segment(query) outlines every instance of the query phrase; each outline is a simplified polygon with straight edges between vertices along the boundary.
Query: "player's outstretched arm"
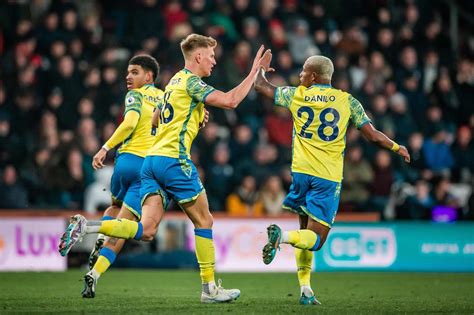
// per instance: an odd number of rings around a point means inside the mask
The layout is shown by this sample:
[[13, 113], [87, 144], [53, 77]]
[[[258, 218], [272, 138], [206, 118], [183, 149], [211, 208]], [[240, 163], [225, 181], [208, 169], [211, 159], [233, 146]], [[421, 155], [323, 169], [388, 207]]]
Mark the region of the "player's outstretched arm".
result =
[[228, 92], [224, 92], [217, 90], [214, 91], [206, 97], [205, 102], [208, 105], [226, 109], [235, 109], [240, 103], [248, 94], [251, 88], [256, 74], [260, 66], [261, 59], [264, 54], [264, 46], [262, 45], [258, 51], [254, 59], [253, 65], [247, 77], [237, 86]]
[[254, 87], [257, 92], [266, 96], [272, 99], [274, 99], [274, 97], [276, 86], [275, 86], [268, 82], [268, 81], [265, 76], [266, 71], [262, 68], [260, 68], [258, 72], [254, 83]]
[[360, 130], [364, 137], [373, 143], [383, 148], [391, 150], [404, 158], [405, 162], [410, 163], [410, 155], [408, 151], [405, 146], [399, 145], [393, 141], [389, 138], [383, 133], [374, 128], [374, 127], [371, 123], [367, 123], [360, 128]]
[[105, 158], [108, 151], [124, 141], [131, 135], [135, 128], [139, 120], [140, 116], [138, 112], [132, 110], [127, 112], [122, 123], [118, 127], [110, 138], [104, 145], [96, 154], [93, 158], [92, 165], [94, 169], [98, 169], [103, 167]]

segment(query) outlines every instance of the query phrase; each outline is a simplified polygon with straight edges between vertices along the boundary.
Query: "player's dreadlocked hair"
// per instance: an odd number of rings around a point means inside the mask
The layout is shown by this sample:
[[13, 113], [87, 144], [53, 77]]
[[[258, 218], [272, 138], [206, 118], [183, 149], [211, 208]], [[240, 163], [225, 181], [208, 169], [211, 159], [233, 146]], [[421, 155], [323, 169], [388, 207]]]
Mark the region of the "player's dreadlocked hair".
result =
[[156, 81], [158, 77], [160, 68], [158, 63], [155, 58], [149, 55], [137, 55], [130, 59], [129, 64], [130, 65], [138, 65], [142, 67], [145, 71], [152, 71], [153, 75], [153, 80]]

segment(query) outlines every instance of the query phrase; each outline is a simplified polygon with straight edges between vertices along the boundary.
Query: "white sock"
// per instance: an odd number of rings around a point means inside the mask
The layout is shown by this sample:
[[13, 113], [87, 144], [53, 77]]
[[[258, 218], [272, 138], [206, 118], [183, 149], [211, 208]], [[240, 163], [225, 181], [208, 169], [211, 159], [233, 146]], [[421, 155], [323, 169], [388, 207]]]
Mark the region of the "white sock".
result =
[[280, 241], [280, 243], [288, 243], [289, 237], [288, 233], [287, 231], [283, 231], [282, 234]]
[[303, 294], [308, 297], [313, 296], [314, 294], [310, 286], [304, 285], [300, 287], [301, 291], [301, 294]]
[[96, 270], [92, 269], [90, 272], [92, 276], [96, 279], [99, 279], [100, 275]]
[[101, 222], [103, 221], [87, 221], [86, 226], [86, 233], [89, 234], [94, 233], [98, 233], [100, 229], [102, 223]]

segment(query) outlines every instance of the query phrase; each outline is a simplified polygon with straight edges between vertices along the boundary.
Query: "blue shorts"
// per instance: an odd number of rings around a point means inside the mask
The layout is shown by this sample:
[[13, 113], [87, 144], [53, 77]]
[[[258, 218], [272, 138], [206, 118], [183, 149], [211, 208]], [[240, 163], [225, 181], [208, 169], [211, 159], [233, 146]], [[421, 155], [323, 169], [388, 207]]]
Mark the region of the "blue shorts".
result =
[[169, 203], [170, 198], [181, 204], [195, 200], [204, 190], [196, 168], [190, 159], [181, 159], [162, 156], [146, 156], [141, 173], [141, 186], [140, 193], [142, 204], [148, 196], [159, 194], [162, 198], [165, 210]]
[[140, 189], [140, 173], [144, 159], [143, 157], [128, 153], [121, 153], [116, 157], [114, 171], [111, 180], [111, 191], [113, 200], [124, 204], [126, 208], [132, 212], [139, 220], [141, 216]]
[[293, 177], [289, 192], [283, 202], [283, 208], [302, 215], [307, 215], [316, 221], [326, 226], [330, 227], [334, 222], [336, 216], [339, 203], [341, 184], [321, 178], [301, 173], [292, 173]]

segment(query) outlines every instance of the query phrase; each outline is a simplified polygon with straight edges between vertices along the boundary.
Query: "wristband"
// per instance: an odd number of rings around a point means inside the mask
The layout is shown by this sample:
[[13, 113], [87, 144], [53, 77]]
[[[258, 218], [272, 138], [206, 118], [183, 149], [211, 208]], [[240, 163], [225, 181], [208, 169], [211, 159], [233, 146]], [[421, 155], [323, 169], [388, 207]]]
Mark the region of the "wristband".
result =
[[105, 143], [102, 147], [104, 150], [108, 152], [110, 149]]
[[400, 148], [400, 146], [395, 142], [393, 142], [393, 147], [392, 145], [391, 151], [396, 152], [398, 152]]

